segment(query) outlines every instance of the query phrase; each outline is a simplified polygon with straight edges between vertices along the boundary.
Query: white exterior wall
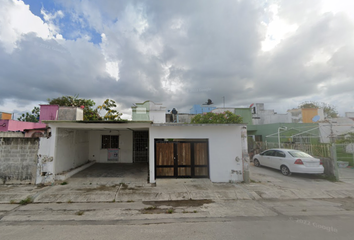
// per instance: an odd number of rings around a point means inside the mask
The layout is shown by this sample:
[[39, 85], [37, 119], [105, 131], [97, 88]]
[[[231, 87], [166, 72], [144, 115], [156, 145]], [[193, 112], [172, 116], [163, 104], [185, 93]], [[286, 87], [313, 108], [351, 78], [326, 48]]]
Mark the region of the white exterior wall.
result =
[[168, 126], [152, 126], [150, 129], [150, 143], [149, 141], [150, 157], [149, 167], [150, 175], [150, 183], [155, 183], [155, 171], [154, 140], [161, 138], [188, 139], [208, 139], [209, 145], [209, 164], [210, 178], [212, 182], [228, 182], [230, 181], [239, 182], [243, 181], [242, 151], [241, 136], [241, 130], [244, 125], [223, 125], [211, 126], [205, 125], [182, 125], [178, 126], [174, 125]]
[[133, 132], [129, 130], [113, 130], [111, 131], [90, 131], [89, 136], [89, 160], [95, 160], [96, 162], [107, 163], [115, 163], [115, 161], [107, 161], [107, 149], [102, 149], [101, 147], [102, 135], [119, 135], [119, 145], [118, 158], [118, 162], [125, 163], [133, 163]]
[[156, 111], [150, 110], [149, 116], [150, 120], [151, 121], [155, 123], [165, 123], [166, 121], [166, 119], [165, 114], [166, 114], [164, 110], [160, 111]]
[[65, 129], [58, 129], [58, 139], [56, 147], [57, 149], [55, 163], [55, 174], [61, 173], [77, 167], [89, 161], [88, 156], [89, 144], [88, 131], [83, 130]]
[[166, 121], [166, 116], [165, 118], [166, 112], [166, 107], [165, 107], [160, 103], [155, 103], [151, 101], [150, 102], [149, 117], [150, 121], [154, 122], [155, 123], [165, 123]]
[[333, 132], [333, 137], [335, 138], [340, 135], [353, 131], [354, 127], [354, 122], [352, 119], [348, 118], [334, 118], [329, 120], [327, 121], [329, 122], [323, 122], [319, 123], [320, 137], [321, 143], [330, 143], [330, 140], [331, 132]]

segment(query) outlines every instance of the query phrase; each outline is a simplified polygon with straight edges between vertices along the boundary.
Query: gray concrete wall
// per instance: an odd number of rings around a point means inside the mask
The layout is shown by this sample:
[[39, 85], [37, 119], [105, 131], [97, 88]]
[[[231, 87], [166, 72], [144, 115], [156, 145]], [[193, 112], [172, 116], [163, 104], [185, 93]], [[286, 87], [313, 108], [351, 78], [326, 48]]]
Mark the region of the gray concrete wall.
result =
[[78, 107], [59, 107], [58, 116], [58, 120], [67, 121], [78, 121], [83, 120], [83, 109], [82, 109]]
[[318, 157], [316, 158], [322, 159], [324, 169], [324, 173], [326, 176], [333, 177], [335, 176], [335, 168], [334, 161], [330, 158]]
[[5, 137], [0, 139], [0, 184], [21, 184], [34, 183], [36, 178], [37, 158], [39, 143], [39, 138], [7, 138]]

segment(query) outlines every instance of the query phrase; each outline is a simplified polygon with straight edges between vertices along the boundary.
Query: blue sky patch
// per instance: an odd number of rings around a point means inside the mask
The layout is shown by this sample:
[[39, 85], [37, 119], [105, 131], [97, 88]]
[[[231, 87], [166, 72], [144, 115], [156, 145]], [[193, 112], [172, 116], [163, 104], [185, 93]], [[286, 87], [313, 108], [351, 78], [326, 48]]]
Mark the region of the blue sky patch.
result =
[[26, 0], [23, 0], [25, 4], [30, 6], [30, 11], [35, 15], [39, 17], [44, 21], [43, 15], [41, 13], [42, 6], [46, 12], [53, 13], [60, 10], [64, 13], [64, 17], [55, 19], [55, 24], [59, 26], [60, 30], [60, 34], [62, 35], [64, 39], [68, 39], [73, 40], [86, 36], [90, 36], [90, 42], [95, 44], [99, 44], [102, 42], [101, 33], [96, 32], [93, 28], [88, 27], [89, 25], [84, 18], [80, 20], [84, 20], [84, 27], [79, 22], [73, 21], [71, 13], [67, 11], [55, 2], [51, 1]]

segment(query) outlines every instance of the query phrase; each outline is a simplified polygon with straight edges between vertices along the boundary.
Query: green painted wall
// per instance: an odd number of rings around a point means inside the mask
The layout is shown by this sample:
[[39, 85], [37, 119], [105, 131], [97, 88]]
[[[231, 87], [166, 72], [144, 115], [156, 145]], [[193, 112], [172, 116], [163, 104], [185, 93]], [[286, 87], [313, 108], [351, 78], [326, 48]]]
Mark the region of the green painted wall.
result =
[[[293, 140], [290, 137], [290, 136], [306, 131], [316, 128], [319, 125], [316, 123], [273, 123], [275, 124], [253, 125], [247, 126], [248, 131], [248, 135], [262, 135], [262, 141], [273, 142], [278, 142], [278, 135], [277, 135], [279, 127], [287, 127], [287, 131], [280, 130], [281, 136], [281, 142], [289, 142]], [[302, 134], [304, 136], [315, 136], [318, 138], [306, 138], [312, 143], [319, 143], [319, 128]], [[299, 141], [300, 136], [297, 136], [297, 137]], [[303, 141], [304, 137], [301, 141]]]
[[149, 116], [150, 108], [150, 101], [146, 101], [143, 103], [136, 103], [136, 107], [132, 107], [132, 121], [148, 121], [150, 120]]
[[243, 120], [243, 123], [245, 123], [249, 125], [253, 125], [252, 119], [252, 115], [251, 108], [235, 108], [235, 112], [233, 112], [237, 115], [241, 116]]

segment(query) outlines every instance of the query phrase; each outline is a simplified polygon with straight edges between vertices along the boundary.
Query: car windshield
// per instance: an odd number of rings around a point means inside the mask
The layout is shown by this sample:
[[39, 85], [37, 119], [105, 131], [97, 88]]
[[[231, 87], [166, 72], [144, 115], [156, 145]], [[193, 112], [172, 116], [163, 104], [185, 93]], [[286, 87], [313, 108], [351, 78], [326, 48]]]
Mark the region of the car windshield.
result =
[[294, 157], [310, 158], [314, 158], [312, 156], [304, 152], [300, 151], [289, 151], [289, 154]]

